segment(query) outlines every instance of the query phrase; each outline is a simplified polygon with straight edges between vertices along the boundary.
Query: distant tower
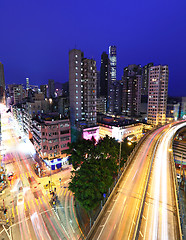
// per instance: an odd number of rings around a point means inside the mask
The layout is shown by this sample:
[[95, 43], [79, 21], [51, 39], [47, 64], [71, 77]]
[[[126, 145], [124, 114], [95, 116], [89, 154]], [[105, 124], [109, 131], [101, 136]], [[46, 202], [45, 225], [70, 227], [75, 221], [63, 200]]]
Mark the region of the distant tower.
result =
[[30, 89], [29, 88], [29, 78], [26, 78], [26, 90]]
[[108, 93], [108, 86], [110, 79], [110, 62], [108, 56], [109, 55], [105, 52], [103, 52], [101, 56], [101, 60], [100, 75], [100, 96], [106, 97], [107, 99]]
[[54, 98], [55, 96], [55, 85], [54, 80], [50, 79], [48, 81], [48, 96], [46, 97], [50, 98]]
[[116, 55], [116, 46], [109, 46], [109, 54], [110, 64], [111, 68], [110, 66], [111, 81], [112, 82], [116, 81], [116, 66], [117, 62]]
[[3, 98], [5, 94], [5, 83], [4, 72], [4, 68], [2, 63], [0, 61], [0, 102], [5, 101], [3, 99], [5, 98]]
[[149, 72], [149, 77], [148, 98], [148, 118], [147, 123], [154, 125], [162, 124], [162, 125], [166, 123], [166, 118], [167, 98], [168, 83], [169, 77], [169, 70], [167, 65], [161, 66], [163, 65], [157, 65], [159, 66], [154, 66], [150, 67]]

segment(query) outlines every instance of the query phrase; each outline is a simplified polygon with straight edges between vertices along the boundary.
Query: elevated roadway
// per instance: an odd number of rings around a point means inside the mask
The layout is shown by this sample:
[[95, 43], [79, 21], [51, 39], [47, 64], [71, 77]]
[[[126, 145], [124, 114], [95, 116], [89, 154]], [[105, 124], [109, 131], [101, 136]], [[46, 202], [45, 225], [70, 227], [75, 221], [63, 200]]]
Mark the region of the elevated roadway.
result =
[[173, 175], [169, 149], [171, 145], [172, 138], [175, 132], [181, 127], [186, 126], [186, 122], [161, 127], [148, 135], [139, 148], [134, 157], [133, 160], [126, 170], [115, 193], [113, 195], [107, 207], [101, 215], [98, 222], [96, 222], [87, 239], [103, 240], [138, 239], [181, 239], [180, 232], [179, 218], [176, 206], [177, 206], [177, 202]]

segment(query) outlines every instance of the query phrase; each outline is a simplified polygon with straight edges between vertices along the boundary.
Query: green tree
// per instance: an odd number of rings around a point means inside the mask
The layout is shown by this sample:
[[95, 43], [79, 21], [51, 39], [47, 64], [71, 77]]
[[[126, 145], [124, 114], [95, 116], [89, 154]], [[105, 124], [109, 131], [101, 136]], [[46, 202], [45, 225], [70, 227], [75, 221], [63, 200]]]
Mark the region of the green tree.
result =
[[[81, 140], [75, 143], [69, 144], [69, 149], [65, 152], [71, 155], [71, 162], [75, 171], [72, 171], [71, 181], [69, 184], [69, 188], [73, 193], [76, 199], [87, 212], [95, 208], [100, 202], [103, 198], [103, 194], [108, 192], [109, 187], [111, 186], [118, 171], [119, 163], [119, 155], [120, 147], [118, 142], [114, 139], [110, 137], [106, 136], [105, 138], [99, 140], [97, 144], [94, 139], [90, 140]], [[128, 146], [127, 141], [122, 142], [121, 160], [123, 163], [132, 149], [132, 146]]]

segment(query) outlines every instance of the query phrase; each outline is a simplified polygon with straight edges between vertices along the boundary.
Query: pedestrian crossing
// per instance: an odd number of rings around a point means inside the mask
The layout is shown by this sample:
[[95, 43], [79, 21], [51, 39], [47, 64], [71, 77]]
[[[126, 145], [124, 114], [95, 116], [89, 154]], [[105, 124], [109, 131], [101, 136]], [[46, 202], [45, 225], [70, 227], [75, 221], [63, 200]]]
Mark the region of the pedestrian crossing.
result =
[[[50, 193], [46, 194], [42, 194], [41, 196], [34, 197], [30, 199], [27, 199], [27, 197], [25, 194], [24, 201], [21, 205], [17, 205], [16, 202], [13, 202], [12, 206], [8, 207], [7, 212], [7, 217], [11, 218], [13, 222], [17, 222], [18, 221], [19, 211], [24, 208], [25, 214], [27, 218], [30, 212], [31, 211], [36, 208], [41, 212], [48, 207], [49, 202], [51, 199]], [[56, 189], [56, 193], [57, 195], [59, 200], [62, 201], [67, 197], [71, 198], [73, 195], [71, 191], [69, 191], [67, 187], [63, 187], [57, 186]]]

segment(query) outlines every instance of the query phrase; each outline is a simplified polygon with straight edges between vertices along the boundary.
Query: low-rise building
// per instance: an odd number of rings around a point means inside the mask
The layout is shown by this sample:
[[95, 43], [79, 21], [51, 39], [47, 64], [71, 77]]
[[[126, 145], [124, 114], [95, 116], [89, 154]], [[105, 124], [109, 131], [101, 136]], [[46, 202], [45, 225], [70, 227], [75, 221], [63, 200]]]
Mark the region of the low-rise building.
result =
[[67, 119], [61, 118], [61, 115], [57, 113], [52, 113], [54, 114], [41, 114], [39, 118], [35, 118], [33, 119], [32, 128], [33, 140], [35, 148], [39, 154], [42, 158], [42, 159], [51, 160], [64, 157], [67, 156], [61, 151], [68, 149], [68, 143], [72, 142], [71, 141], [71, 136], [70, 123], [69, 119]]
[[107, 134], [110, 137], [112, 137], [119, 141], [121, 141], [125, 139], [125, 138], [129, 138], [130, 141], [138, 141], [143, 135], [144, 124], [142, 123], [137, 123], [135, 124], [123, 126], [116, 126], [112, 125], [100, 124], [99, 129], [99, 136], [100, 138], [104, 138]]

